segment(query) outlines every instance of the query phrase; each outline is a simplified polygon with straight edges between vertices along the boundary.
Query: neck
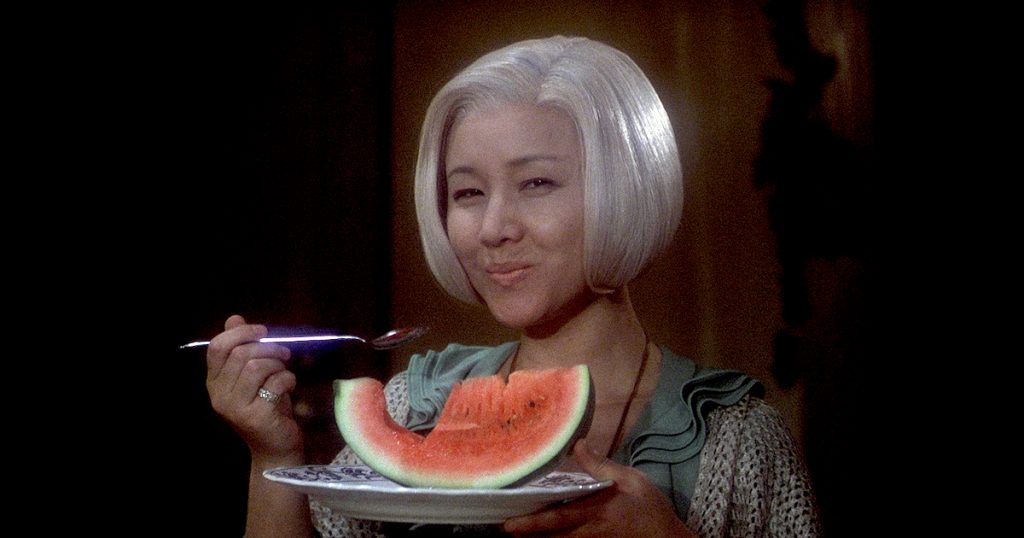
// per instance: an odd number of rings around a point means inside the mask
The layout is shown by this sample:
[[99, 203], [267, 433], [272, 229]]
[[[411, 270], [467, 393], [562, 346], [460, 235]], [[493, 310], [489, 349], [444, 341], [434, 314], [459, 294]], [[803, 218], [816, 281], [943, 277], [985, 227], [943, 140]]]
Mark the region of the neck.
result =
[[611, 294], [596, 296], [574, 315], [553, 327], [529, 328], [522, 335], [516, 361], [516, 369], [534, 369], [569, 366], [583, 363], [588, 365], [597, 384], [602, 385], [605, 380], [614, 387], [606, 395], [616, 394], [622, 390], [629, 391], [623, 382], [612, 384], [611, 380], [634, 379], [646, 342], [646, 336], [630, 300], [628, 290], [624, 288]]

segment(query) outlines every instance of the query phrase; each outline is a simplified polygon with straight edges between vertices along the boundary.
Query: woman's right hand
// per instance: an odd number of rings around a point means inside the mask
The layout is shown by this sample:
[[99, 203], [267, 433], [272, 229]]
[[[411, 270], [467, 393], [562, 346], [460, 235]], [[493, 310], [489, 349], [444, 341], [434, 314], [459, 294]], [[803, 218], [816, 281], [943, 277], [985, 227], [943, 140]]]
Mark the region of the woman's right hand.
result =
[[[293, 417], [290, 395], [296, 385], [296, 377], [285, 367], [291, 353], [286, 347], [276, 344], [258, 342], [268, 333], [265, 325], [247, 324], [242, 316], [233, 315], [225, 322], [225, 330], [212, 339], [207, 350], [207, 387], [213, 409], [225, 419], [239, 434], [249, 447], [255, 460], [272, 461], [293, 458], [302, 453], [303, 445], [301, 429]], [[257, 395], [261, 387], [281, 396], [275, 404]]]

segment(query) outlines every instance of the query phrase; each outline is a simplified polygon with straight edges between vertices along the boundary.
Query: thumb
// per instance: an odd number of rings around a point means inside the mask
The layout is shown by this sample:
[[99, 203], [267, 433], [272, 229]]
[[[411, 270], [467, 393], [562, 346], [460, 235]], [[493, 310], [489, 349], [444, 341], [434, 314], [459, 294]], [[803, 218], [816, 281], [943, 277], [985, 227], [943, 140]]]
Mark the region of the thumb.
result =
[[596, 453], [585, 439], [581, 439], [574, 445], [574, 455], [577, 462], [583, 469], [586, 472], [598, 480], [614, 480], [620, 477], [623, 466], [619, 465], [608, 458]]
[[246, 324], [246, 320], [240, 315], [234, 314], [227, 319], [225, 323], [225, 330], [229, 330], [236, 327]]

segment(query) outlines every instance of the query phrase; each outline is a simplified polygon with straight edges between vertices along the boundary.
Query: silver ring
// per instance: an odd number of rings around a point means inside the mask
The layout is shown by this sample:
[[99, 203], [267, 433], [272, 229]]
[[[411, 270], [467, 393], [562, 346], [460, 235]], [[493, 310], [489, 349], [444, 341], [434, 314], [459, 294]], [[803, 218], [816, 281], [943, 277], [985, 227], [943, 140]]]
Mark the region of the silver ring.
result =
[[282, 396], [261, 386], [258, 391], [258, 397], [272, 404], [276, 404], [280, 398]]

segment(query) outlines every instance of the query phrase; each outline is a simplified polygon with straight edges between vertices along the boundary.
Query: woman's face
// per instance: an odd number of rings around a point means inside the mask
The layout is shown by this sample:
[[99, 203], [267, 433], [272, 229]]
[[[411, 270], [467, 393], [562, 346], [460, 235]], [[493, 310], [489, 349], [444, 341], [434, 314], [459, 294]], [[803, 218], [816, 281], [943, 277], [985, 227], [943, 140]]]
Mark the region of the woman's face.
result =
[[498, 321], [514, 328], [535, 327], [572, 314], [590, 293], [583, 273], [583, 217], [584, 191], [579, 140], [572, 120], [559, 110], [522, 105], [501, 107], [471, 113], [462, 118], [451, 131], [446, 158], [448, 203], [447, 232], [459, 260], [474, 287]]

